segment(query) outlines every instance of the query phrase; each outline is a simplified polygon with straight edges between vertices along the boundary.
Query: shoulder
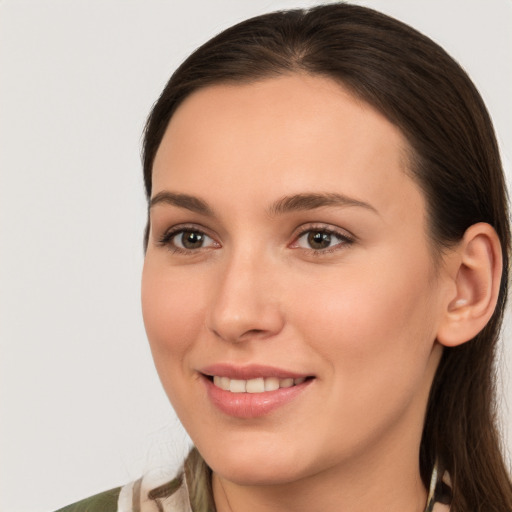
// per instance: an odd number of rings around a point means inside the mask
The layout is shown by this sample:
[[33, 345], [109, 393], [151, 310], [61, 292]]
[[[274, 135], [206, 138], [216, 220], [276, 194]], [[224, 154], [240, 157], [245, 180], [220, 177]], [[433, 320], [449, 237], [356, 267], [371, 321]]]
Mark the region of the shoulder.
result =
[[116, 512], [118, 509], [118, 503], [119, 497], [122, 487], [118, 487], [92, 496], [70, 505], [64, 507], [55, 512]]
[[188, 488], [185, 479], [182, 475], [169, 479], [163, 479], [162, 472], [153, 472], [129, 484], [100, 493], [60, 509], [55, 512], [192, 512], [189, 500]]

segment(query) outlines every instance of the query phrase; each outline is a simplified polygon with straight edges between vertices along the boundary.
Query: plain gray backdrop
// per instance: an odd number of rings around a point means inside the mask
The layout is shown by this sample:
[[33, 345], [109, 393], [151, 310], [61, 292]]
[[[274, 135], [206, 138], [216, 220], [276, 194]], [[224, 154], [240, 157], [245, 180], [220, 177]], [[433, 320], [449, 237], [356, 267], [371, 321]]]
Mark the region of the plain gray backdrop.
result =
[[[176, 469], [185, 453], [188, 441], [161, 388], [150, 357], [141, 316], [139, 294], [145, 209], [139, 156], [141, 133], [146, 115], [174, 68], [196, 47], [222, 29], [242, 19], [271, 10], [316, 4], [312, 1], [206, 0], [0, 0], [0, 351], [0, 510], [43, 512], [128, 481], [153, 467]], [[466, 68], [484, 97], [494, 120], [509, 177], [512, 148], [512, 0], [374, 0], [360, 3], [375, 7], [413, 25], [440, 43]], [[502, 357], [502, 397], [512, 397], [510, 369], [512, 342], [509, 334]], [[504, 433], [512, 440], [512, 415], [503, 402]]]

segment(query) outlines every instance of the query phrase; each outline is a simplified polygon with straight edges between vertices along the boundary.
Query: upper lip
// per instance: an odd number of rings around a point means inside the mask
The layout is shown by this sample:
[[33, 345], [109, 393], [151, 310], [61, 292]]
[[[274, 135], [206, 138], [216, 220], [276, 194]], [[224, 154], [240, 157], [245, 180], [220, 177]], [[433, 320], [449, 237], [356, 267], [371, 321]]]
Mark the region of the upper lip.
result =
[[229, 363], [216, 363], [201, 368], [197, 371], [207, 376], [227, 377], [233, 379], [247, 380], [257, 378], [275, 377], [280, 379], [308, 377], [312, 375], [271, 366], [258, 364], [243, 365], [236, 365]]

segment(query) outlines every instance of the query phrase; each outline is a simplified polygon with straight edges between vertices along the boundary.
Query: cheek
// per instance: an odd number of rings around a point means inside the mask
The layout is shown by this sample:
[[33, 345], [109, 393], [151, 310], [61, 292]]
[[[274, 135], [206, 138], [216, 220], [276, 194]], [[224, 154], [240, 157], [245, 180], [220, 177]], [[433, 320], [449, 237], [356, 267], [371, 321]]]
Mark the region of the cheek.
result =
[[[322, 286], [309, 287], [308, 299], [300, 307], [298, 298], [295, 320], [300, 326], [305, 341], [324, 361], [318, 400], [329, 415], [319, 415], [315, 429], [326, 434], [318, 438], [323, 450], [336, 456], [343, 450], [357, 450], [365, 446], [368, 441], [394, 425], [407, 422], [412, 418], [421, 418], [431, 379], [429, 364], [435, 333], [435, 323], [427, 279], [418, 277], [415, 269], [398, 265], [395, 272], [389, 264], [385, 273], [368, 269], [364, 275], [340, 272], [340, 279], [331, 279]], [[416, 432], [415, 428], [408, 428], [403, 432]], [[344, 437], [340, 441], [340, 431]]]
[[395, 386], [405, 388], [423, 377], [435, 337], [436, 327], [433, 289], [424, 270], [429, 267], [412, 259], [412, 264], [380, 260], [381, 265], [371, 265], [356, 272], [341, 271], [325, 281], [323, 286], [303, 286], [309, 291], [307, 300], [296, 311], [297, 322], [301, 322], [308, 342], [330, 365], [335, 378], [341, 381], [337, 387], [341, 390], [360, 390], [361, 394], [368, 395], [377, 393], [384, 387]]
[[197, 337], [198, 333], [202, 326], [201, 316], [202, 312], [202, 306], [199, 298], [204, 294], [204, 290], [198, 289], [201, 280], [194, 280], [193, 284], [179, 273], [160, 268], [154, 264], [146, 262], [144, 266], [142, 281], [142, 310], [146, 331], [157, 369], [162, 380], [166, 379], [165, 371], [169, 366], [179, 364]]

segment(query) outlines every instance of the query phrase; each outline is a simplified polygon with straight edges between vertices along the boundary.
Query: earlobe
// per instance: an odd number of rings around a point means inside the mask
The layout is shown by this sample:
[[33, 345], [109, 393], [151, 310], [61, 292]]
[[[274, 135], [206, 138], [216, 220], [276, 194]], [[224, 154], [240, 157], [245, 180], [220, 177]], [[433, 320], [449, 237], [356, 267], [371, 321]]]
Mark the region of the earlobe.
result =
[[442, 320], [437, 333], [437, 340], [444, 346], [456, 346], [472, 339], [484, 328], [494, 311], [498, 299], [502, 269], [502, 257], [500, 241], [494, 229], [487, 223], [477, 223], [467, 229], [462, 240], [454, 251], [457, 257], [457, 263], [456, 268], [452, 269], [452, 277], [455, 287], [455, 295], [448, 298]]

